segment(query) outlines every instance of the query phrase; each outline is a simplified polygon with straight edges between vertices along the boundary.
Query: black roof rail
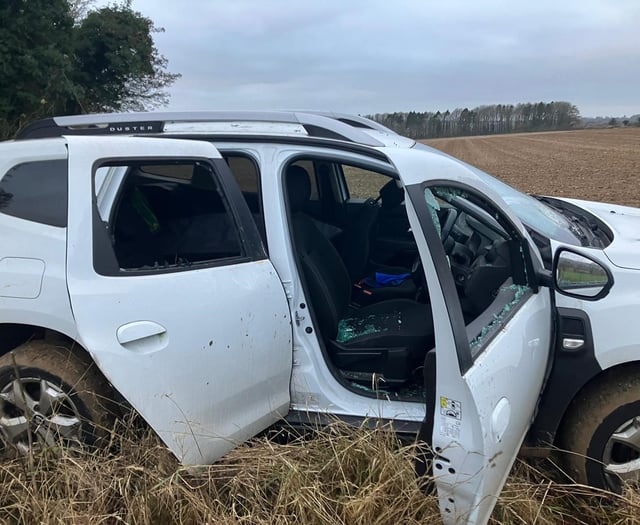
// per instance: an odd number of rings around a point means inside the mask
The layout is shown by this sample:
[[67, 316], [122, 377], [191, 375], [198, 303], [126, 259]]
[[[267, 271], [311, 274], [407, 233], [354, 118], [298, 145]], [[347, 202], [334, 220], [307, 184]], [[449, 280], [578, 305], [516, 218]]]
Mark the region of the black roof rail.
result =
[[220, 122], [233, 122], [270, 123], [293, 124], [301, 126], [306, 134], [311, 137], [332, 139], [357, 143], [368, 146], [383, 146], [384, 144], [363, 130], [368, 129], [393, 133], [385, 127], [365, 118], [347, 115], [315, 112], [279, 111], [204, 111], [200, 112], [159, 112], [113, 113], [54, 117], [34, 122], [23, 129], [16, 136], [17, 140], [72, 135], [155, 134], [164, 132], [166, 124]]
[[357, 128], [369, 129], [379, 131], [390, 134], [397, 135], [397, 133], [389, 128], [371, 119], [357, 115], [330, 112], [314, 111], [304, 111], [307, 113], [319, 115], [334, 119]]

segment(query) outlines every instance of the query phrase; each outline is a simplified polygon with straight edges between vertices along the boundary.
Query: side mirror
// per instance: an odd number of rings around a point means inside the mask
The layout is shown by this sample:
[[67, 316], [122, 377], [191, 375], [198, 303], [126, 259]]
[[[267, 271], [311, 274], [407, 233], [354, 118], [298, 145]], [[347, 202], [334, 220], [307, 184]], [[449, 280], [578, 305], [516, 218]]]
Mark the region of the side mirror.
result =
[[606, 296], [613, 285], [613, 277], [608, 269], [598, 262], [584, 255], [565, 249], [560, 249], [556, 254], [553, 265], [554, 286], [557, 291], [565, 295], [576, 298], [588, 300], [597, 300]]

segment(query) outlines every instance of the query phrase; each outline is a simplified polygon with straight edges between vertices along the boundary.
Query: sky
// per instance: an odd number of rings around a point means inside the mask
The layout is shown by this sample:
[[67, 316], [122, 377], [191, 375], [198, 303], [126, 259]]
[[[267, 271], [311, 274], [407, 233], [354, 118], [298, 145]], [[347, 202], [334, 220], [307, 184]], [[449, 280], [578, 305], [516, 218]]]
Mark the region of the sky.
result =
[[133, 0], [132, 7], [166, 30], [155, 35], [156, 48], [168, 59], [168, 71], [183, 75], [170, 89], [169, 110], [223, 109], [309, 109], [364, 114], [400, 111], [433, 111], [489, 104], [563, 100], [576, 104], [582, 116], [629, 116], [640, 112], [640, 0], [182, 0]]

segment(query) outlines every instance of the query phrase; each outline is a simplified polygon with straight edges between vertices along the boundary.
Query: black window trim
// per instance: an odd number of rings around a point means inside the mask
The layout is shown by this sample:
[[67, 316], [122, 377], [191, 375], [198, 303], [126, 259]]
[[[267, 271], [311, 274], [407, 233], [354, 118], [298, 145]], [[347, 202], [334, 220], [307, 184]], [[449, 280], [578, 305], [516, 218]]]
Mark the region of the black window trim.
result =
[[[263, 241], [263, 246], [267, 256], [269, 252], [268, 247], [268, 238], [265, 217], [265, 209], [263, 197], [262, 180], [262, 174], [259, 162], [254, 155], [245, 151], [240, 151], [236, 149], [231, 149], [217, 148], [225, 161], [229, 157], [244, 158], [250, 161], [254, 167], [257, 175], [258, 191], [258, 195], [262, 225], [265, 232], [265, 236], [264, 240], [260, 235], [260, 240]], [[238, 183], [230, 168], [229, 169], [236, 184]], [[252, 221], [254, 221], [253, 216], [249, 209]], [[242, 192], [238, 185], [241, 195]], [[209, 142], [213, 144], [213, 140]]]
[[[228, 135], [222, 134], [218, 135], [203, 133], [163, 133], [152, 135], [143, 135], [161, 138], [166, 138], [196, 140], [202, 140], [210, 142], [216, 146], [223, 143], [262, 144], [271, 144], [288, 145], [327, 149], [343, 152], [352, 153], [372, 158], [390, 165], [389, 159], [385, 153], [374, 147], [353, 143], [320, 138], [308, 137], [302, 136], [298, 137], [269, 135]], [[224, 149], [224, 145], [219, 147]]]

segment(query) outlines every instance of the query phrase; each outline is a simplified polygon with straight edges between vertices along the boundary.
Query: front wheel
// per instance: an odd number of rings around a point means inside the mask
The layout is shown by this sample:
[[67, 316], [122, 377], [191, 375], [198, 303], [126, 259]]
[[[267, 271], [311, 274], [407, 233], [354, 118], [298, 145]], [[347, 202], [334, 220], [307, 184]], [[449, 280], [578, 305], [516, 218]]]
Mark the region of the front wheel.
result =
[[56, 446], [77, 447], [83, 445], [96, 445], [107, 436], [113, 422], [111, 403], [111, 392], [108, 384], [95, 365], [88, 357], [78, 355], [67, 348], [42, 341], [33, 341], [22, 345], [10, 353], [0, 357], [0, 433], [5, 445], [22, 454]]
[[589, 387], [572, 405], [561, 432], [560, 446], [567, 451], [565, 465], [568, 473], [576, 482], [610, 490], [620, 493], [625, 483], [640, 483], [640, 376], [629, 374], [627, 375], [610, 375], [606, 381]]

